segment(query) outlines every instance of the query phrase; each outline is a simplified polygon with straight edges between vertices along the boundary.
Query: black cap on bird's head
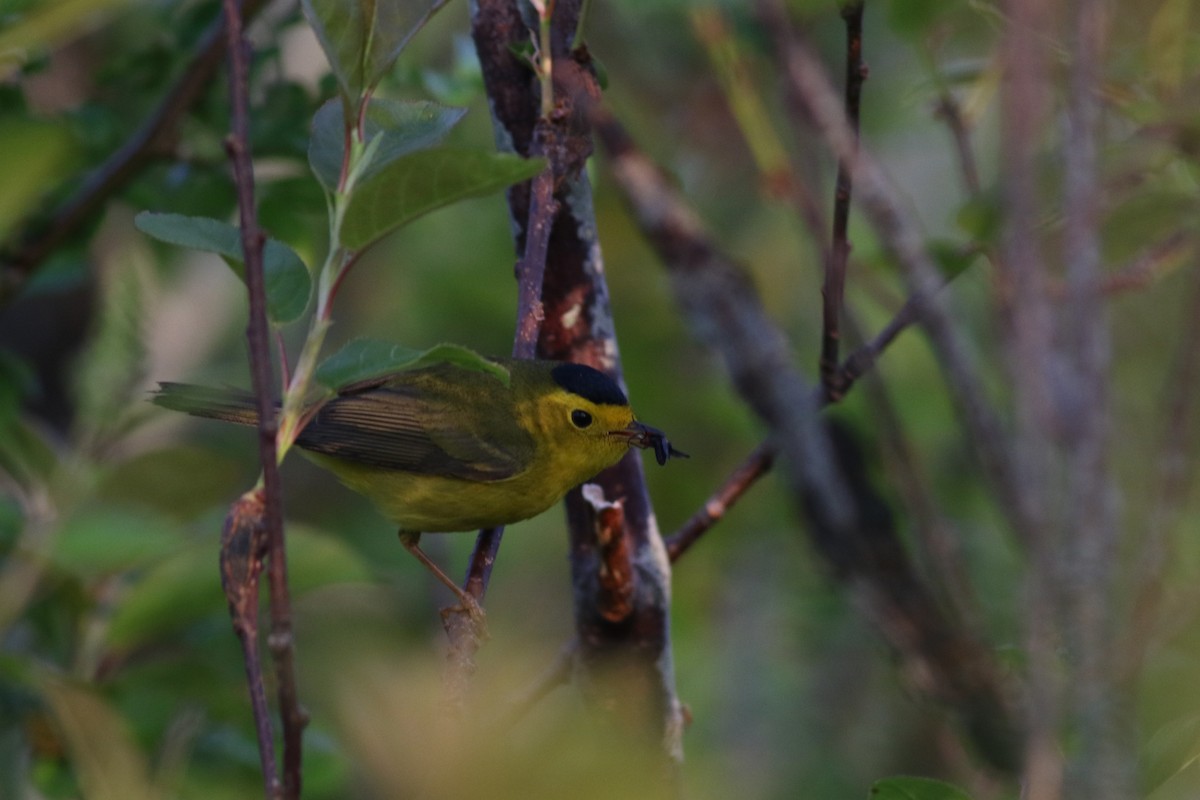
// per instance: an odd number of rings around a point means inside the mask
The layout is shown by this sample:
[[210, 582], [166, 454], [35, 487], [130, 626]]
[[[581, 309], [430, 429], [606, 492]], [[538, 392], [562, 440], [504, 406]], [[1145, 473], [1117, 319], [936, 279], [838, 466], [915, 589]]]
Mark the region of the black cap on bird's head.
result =
[[589, 366], [573, 363], [564, 363], [554, 367], [551, 373], [554, 380], [562, 389], [599, 405], [629, 406], [628, 400], [616, 382], [603, 373]]
[[[589, 366], [572, 363], [564, 363], [554, 367], [551, 374], [556, 383], [564, 390], [599, 405], [629, 406], [628, 400], [616, 382], [603, 373]], [[611, 431], [609, 435], [620, 436], [628, 441], [630, 445], [642, 448], [653, 448], [659, 465], [665, 464], [670, 457], [688, 458], [687, 454], [674, 448], [660, 430], [634, 420], [621, 431]]]

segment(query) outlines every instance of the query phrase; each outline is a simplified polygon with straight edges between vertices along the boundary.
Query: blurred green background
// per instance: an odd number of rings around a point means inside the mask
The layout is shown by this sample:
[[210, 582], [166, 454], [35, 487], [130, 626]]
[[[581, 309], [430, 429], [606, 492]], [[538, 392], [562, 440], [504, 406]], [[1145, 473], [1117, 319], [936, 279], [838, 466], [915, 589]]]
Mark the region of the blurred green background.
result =
[[[225, 80], [220, 75], [182, 127], [171, 157], [153, 163], [82, 233], [61, 244], [0, 310], [0, 798], [243, 798], [262, 791], [241, 660], [218, 581], [217, 547], [225, 509], [257, 476], [253, 432], [173, 416], [144, 402], [160, 379], [247, 386], [244, 295], [238, 279], [218, 261], [152, 243], [131, 225], [140, 209], [229, 217], [234, 197], [221, 143], [228, 125]], [[495, 731], [488, 721], [549, 665], [573, 634], [563, 518], [558, 509], [509, 529], [487, 598], [492, 639], [478, 657], [479, 728], [464, 739], [444, 729], [439, 686], [443, 641], [437, 609], [449, 602], [364, 501], [300, 458], [283, 467], [302, 701], [313, 714], [305, 749], [305, 797], [591, 796], [582, 787], [602, 779], [594, 796], [639, 796], [605, 768], [613, 754], [594, 753], [589, 720], [571, 687], [560, 689], [511, 730]], [[691, 711], [682, 780], [689, 798], [865, 798], [872, 781], [896, 773], [930, 774], [963, 784], [978, 798], [1016, 796], [977, 767], [945, 714], [908, 693], [886, 650], [809, 551], [791, 500], [770, 474], [674, 569], [672, 632], [679, 695]], [[773, 194], [752, 153], [779, 147], [806, 170], [825, 209], [832, 200], [832, 159], [790, 114], [763, 35], [747, 8], [727, 3], [723, 44], [737, 51], [774, 131], [746, 136], [695, 26], [695, 4], [627, 1], [592, 5], [585, 39], [607, 74], [606, 102], [682, 187], [721, 246], [748, 267], [772, 316], [790, 335], [796, 363], [814, 375], [821, 331], [819, 252], [791, 205]], [[0, 175], [0, 238], [18, 243], [156, 104], [219, 8], [216, 2], [59, 3], [19, 0], [0, 5]], [[986, 3], [895, 2], [867, 5], [863, 132], [931, 241], [950, 250], [994, 243], [996, 7]], [[660, 528], [667, 534], [688, 517], [764, 435], [714, 360], [691, 339], [671, 301], [665, 277], [606, 178], [602, 157], [591, 165], [597, 217], [627, 385], [640, 418], [665, 430], [692, 459], [646, 470]], [[1115, 273], [1172, 231], [1196, 236], [1196, 108], [1182, 103], [1200, 63], [1194, 3], [1165, 0], [1144, 30], [1118, 8], [1105, 75], [1110, 106], [1103, 152], [1106, 262]], [[419, 348], [450, 340], [492, 355], [510, 351], [514, 322], [513, 248], [504, 197], [498, 194], [436, 211], [397, 233], [358, 263], [338, 298], [329, 348], [364, 334]], [[923, 478], [954, 531], [983, 614], [981, 629], [1004, 663], [1020, 664], [1021, 563], [979, 476], [922, 335], [906, 331], [877, 366]], [[254, 127], [262, 224], [313, 264], [324, 253], [325, 203], [304, 162], [307, 120], [332, 89], [321, 56], [295, 8], [270, 6], [255, 25]], [[1160, 396], [1175, 350], [1194, 264], [1174, 257], [1113, 301], [1115, 460], [1126, 520], [1144, 518], [1163, 417]], [[1195, 789], [1181, 768], [1197, 748], [1196, 627], [1186, 607], [1176, 634], [1152, 650], [1136, 715], [1147, 791], [1170, 779]], [[451, 3], [412, 43], [382, 90], [387, 95], [470, 107], [452, 142], [488, 147], [493, 133], [469, 39], [466, 3]], [[902, 284], [856, 212], [847, 304], [868, 336], [903, 302]], [[947, 292], [998, 401], [1005, 397], [991, 319], [992, 279], [985, 259], [972, 259]], [[857, 431], [906, 537], [913, 535], [870, 402], [858, 389], [831, 411]], [[933, 108], [945, 90], [969, 113], [984, 186], [979, 198], [965, 192], [951, 136]], [[806, 0], [792, 9], [839, 76], [843, 33], [835, 5]], [[1187, 587], [1200, 564], [1194, 501], [1172, 546], [1166, 588]], [[475, 537], [454, 534], [425, 540], [438, 560], [460, 574]], [[1047, 214], [1046, 242], [1056, 243], [1061, 219]], [[304, 331], [284, 331], [293, 353]], [[1047, 155], [1047, 182], [1060, 167]]]

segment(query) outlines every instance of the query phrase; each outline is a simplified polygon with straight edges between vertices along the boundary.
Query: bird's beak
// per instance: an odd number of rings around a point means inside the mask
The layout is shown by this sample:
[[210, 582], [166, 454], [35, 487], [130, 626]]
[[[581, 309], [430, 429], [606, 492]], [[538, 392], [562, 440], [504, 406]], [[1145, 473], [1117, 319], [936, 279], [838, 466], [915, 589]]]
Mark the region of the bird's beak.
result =
[[635, 420], [629, 426], [619, 431], [613, 431], [612, 435], [620, 436], [628, 440], [629, 444], [643, 449], [653, 447], [658, 463], [664, 466], [670, 457], [683, 458], [689, 458], [688, 454], [678, 450], [672, 446], [663, 432], [653, 427]]

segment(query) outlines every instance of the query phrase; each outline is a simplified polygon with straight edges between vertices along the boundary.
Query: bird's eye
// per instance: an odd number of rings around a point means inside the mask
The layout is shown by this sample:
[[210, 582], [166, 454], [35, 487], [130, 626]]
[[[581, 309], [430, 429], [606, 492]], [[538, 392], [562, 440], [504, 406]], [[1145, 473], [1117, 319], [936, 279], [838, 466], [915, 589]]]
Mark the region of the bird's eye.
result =
[[593, 418], [591, 414], [586, 411], [579, 409], [571, 411], [571, 421], [576, 427], [581, 429], [586, 428], [592, 424]]

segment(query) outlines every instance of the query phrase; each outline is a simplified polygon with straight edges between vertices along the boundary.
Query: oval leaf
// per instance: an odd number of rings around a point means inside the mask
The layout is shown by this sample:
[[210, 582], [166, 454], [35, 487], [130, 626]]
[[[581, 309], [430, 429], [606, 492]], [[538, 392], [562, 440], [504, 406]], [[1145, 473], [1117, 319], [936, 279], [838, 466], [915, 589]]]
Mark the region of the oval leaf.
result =
[[42, 694], [57, 723], [56, 728], [62, 733], [70, 754], [70, 763], [79, 781], [83, 795], [94, 800], [151, 800], [162, 796], [152, 782], [148, 760], [133, 738], [126, 719], [97, 693], [88, 687], [49, 674], [40, 680]]
[[[221, 255], [239, 277], [244, 280], [244, 252], [239, 228], [216, 219], [168, 213], [141, 212], [135, 218], [135, 226], [144, 233], [166, 243]], [[263, 252], [264, 278], [267, 296], [267, 313], [272, 322], [278, 325], [289, 323], [299, 317], [307, 306], [311, 290], [311, 280], [305, 264], [291, 248], [275, 239], [267, 239]]]
[[967, 794], [953, 785], [937, 780], [925, 778], [903, 776], [885, 779], [875, 783], [870, 790], [870, 800], [971, 800]]
[[55, 540], [49, 559], [58, 567], [74, 574], [99, 575], [123, 571], [157, 562], [183, 547], [184, 537], [173, 521], [161, 515], [144, 510], [134, 511], [109, 507], [80, 512], [65, 521]]
[[394, 372], [442, 363], [448, 363], [493, 374], [507, 386], [509, 382], [509, 374], [506, 368], [476, 353], [468, 348], [452, 344], [440, 344], [422, 352], [379, 340], [360, 338], [350, 342], [320, 365], [315, 376], [319, 383], [332, 389]]
[[445, 0], [433, 0], [429, 2], [380, 2], [376, 0], [302, 0], [303, 11], [331, 65], [344, 99], [354, 105], [365, 90], [374, 86], [391, 68], [399, 54], [412, 36], [424, 26], [435, 12], [445, 4]]
[[398, 158], [377, 172], [372, 179], [363, 182], [354, 190], [341, 229], [341, 243], [350, 250], [362, 250], [393, 230], [428, 212], [461, 199], [484, 195], [535, 176], [546, 166], [543, 159], [524, 159], [514, 155], [448, 147], [440, 147], [420, 151]]
[[[369, 143], [380, 136], [380, 143], [372, 152], [371, 163], [363, 166], [360, 180], [368, 179], [392, 161], [411, 152], [430, 147], [438, 143], [466, 112], [465, 108], [453, 108], [426, 101], [413, 102], [397, 100], [372, 99], [368, 107], [364, 127], [365, 141]], [[338, 185], [342, 168], [345, 144], [344, 114], [342, 104], [336, 99], [325, 103], [314, 116], [308, 154], [311, 169], [324, 187], [332, 193]]]
[[[218, 559], [219, 540], [213, 537], [185, 548], [145, 570], [129, 588], [115, 611], [107, 633], [107, 644], [115, 649], [128, 650], [184, 630], [206, 618], [224, 616], [226, 604], [214, 566]], [[293, 591], [305, 591], [332, 583], [370, 581], [371, 569], [360, 555], [341, 540], [293, 525], [288, 528], [289, 567], [293, 572]]]

